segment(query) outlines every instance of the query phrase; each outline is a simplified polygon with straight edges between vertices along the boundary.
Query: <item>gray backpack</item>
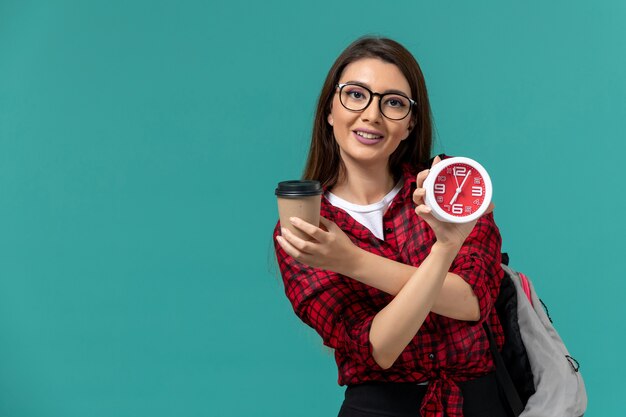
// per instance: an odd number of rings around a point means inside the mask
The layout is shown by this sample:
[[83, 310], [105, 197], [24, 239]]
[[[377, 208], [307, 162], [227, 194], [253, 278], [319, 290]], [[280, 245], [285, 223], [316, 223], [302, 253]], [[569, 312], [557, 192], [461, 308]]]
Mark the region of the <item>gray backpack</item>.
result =
[[587, 395], [578, 362], [571, 356], [554, 327], [531, 283], [527, 277], [503, 265], [506, 274], [495, 306], [504, 329], [506, 342], [502, 352], [498, 351], [489, 327], [485, 324], [496, 366], [496, 377], [509, 405], [512, 415], [519, 417], [582, 417], [587, 408]]

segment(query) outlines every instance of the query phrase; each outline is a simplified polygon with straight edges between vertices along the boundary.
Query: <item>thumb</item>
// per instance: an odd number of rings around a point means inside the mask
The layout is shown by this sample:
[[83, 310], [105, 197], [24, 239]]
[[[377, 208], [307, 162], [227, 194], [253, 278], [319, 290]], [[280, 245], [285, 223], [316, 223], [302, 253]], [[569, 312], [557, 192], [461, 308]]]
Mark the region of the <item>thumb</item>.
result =
[[320, 225], [324, 227], [321, 227], [327, 231], [329, 231], [337, 227], [335, 223], [328, 219], [322, 216], [320, 216]]

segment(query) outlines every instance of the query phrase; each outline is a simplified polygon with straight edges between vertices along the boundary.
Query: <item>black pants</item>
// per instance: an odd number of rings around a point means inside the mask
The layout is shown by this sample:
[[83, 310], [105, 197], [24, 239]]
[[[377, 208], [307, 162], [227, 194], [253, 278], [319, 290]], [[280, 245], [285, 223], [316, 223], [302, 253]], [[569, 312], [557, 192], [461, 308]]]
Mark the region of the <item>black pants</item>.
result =
[[[339, 413], [339, 417], [420, 417], [420, 406], [428, 387], [411, 383], [389, 383], [371, 382], [362, 384], [348, 386], [345, 393], [345, 399]], [[508, 417], [506, 406], [501, 400], [495, 374], [493, 373], [471, 381], [457, 383], [463, 394], [463, 413], [465, 417]]]

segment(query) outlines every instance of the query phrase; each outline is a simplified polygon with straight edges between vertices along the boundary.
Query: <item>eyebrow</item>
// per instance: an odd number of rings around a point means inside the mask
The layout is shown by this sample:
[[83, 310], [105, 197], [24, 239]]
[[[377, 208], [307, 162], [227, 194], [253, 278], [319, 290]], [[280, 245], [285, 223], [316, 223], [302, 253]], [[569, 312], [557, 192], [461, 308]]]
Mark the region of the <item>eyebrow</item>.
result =
[[[410, 98], [410, 94], [408, 94], [400, 90], [390, 89], [389, 89], [382, 92], [379, 92], [379, 94], [397, 94], [405, 96]], [[346, 81], [345, 84], [358, 85], [365, 87], [371, 90], [372, 90], [371, 86], [366, 83], [358, 81]]]

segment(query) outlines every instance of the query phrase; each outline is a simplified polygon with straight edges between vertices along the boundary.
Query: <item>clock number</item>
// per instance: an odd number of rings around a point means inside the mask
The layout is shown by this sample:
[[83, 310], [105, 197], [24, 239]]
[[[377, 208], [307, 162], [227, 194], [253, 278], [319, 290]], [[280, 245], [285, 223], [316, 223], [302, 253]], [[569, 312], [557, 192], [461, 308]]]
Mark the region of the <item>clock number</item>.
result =
[[471, 195], [475, 197], [480, 197], [483, 195], [483, 191], [482, 187], [477, 186], [473, 186]]
[[452, 207], [452, 213], [458, 215], [464, 214], [463, 213], [463, 205], [461, 204], [453, 204]]
[[457, 176], [465, 176], [467, 171], [466, 167], [461, 166], [458, 166], [454, 167], [454, 175]]
[[434, 187], [434, 193], [437, 194], [445, 194], [445, 184], [435, 184]]

